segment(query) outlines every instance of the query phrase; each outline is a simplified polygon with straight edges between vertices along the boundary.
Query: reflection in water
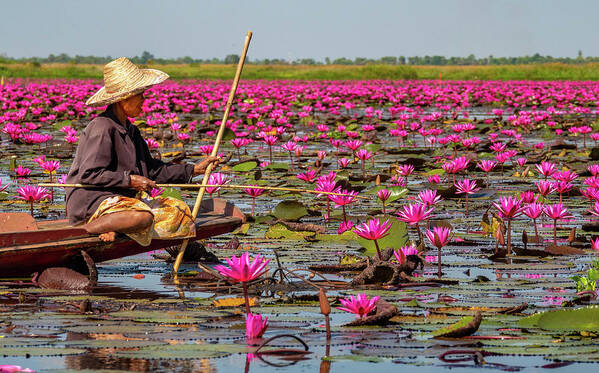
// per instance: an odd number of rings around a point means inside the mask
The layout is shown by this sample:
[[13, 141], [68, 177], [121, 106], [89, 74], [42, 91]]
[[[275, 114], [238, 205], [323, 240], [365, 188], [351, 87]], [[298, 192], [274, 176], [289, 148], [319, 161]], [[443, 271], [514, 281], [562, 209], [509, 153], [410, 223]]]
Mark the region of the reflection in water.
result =
[[93, 350], [89, 353], [84, 355], [70, 356], [65, 357], [65, 366], [69, 369], [91, 369], [122, 370], [136, 372], [154, 372], [158, 371], [179, 372], [210, 373], [216, 373], [217, 371], [212, 362], [208, 359], [182, 360], [151, 359], [127, 358], [119, 358], [112, 355], [114, 349], [102, 349], [100, 350]]

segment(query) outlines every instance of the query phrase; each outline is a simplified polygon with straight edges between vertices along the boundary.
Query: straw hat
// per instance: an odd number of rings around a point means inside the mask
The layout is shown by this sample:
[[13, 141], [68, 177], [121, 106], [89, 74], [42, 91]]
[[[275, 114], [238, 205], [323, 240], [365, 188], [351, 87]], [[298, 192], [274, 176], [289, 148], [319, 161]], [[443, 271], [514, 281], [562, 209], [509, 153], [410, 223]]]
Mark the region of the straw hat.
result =
[[128, 58], [122, 57], [110, 62], [104, 66], [104, 86], [86, 101], [86, 104], [90, 106], [103, 106], [117, 102], [133, 96], [142, 92], [153, 85], [158, 84], [170, 77], [167, 74], [159, 70], [151, 69], [140, 69], [136, 66]]

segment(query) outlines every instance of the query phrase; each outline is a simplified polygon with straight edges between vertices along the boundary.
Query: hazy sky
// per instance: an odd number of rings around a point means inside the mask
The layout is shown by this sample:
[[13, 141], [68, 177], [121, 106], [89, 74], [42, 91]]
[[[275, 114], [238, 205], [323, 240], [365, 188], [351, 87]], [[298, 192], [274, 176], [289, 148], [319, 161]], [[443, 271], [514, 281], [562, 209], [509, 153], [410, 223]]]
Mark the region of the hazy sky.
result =
[[249, 58], [310, 58], [365, 57], [431, 55], [458, 56], [517, 56], [535, 54], [575, 57], [579, 49], [586, 55], [599, 56], [598, 30], [599, 0], [359, 0], [256, 0], [252, 1], [238, 0], [100, 0], [0, 0], [0, 53], [13, 57], [45, 56], [60, 53], [119, 57], [140, 55], [145, 49], [158, 57], [179, 57], [208, 58], [240, 53], [246, 31], [253, 31], [254, 37], [248, 54]]

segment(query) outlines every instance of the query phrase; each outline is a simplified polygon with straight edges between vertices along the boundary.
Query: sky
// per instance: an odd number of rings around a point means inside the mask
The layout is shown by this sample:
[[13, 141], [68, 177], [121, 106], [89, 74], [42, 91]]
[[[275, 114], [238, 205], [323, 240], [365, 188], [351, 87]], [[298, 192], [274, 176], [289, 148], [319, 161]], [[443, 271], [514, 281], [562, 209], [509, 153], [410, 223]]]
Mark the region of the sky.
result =
[[586, 56], [599, 56], [598, 30], [599, 1], [591, 0], [300, 0], [293, 1], [283, 0], [110, 0], [92, 1], [70, 0], [0, 0], [3, 16], [0, 22], [0, 54], [12, 57], [45, 57], [50, 54], [89, 55], [119, 57], [140, 55], [146, 50], [157, 57], [172, 58], [187, 56], [204, 59], [214, 57], [223, 58], [229, 54], [240, 54], [246, 32], [251, 29], [253, 37], [248, 54], [249, 59], [280, 58], [288, 60], [303, 58], [325, 59], [365, 57], [442, 55], [447, 56], [523, 56], [537, 53], [559, 57], [576, 57], [579, 50]]

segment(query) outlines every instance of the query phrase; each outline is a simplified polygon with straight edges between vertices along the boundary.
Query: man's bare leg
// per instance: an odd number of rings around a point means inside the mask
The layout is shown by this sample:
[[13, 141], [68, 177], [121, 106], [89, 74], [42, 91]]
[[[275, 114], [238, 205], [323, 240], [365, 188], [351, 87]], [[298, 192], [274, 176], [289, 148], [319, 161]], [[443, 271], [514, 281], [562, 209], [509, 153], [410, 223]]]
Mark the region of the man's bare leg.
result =
[[115, 241], [116, 232], [125, 233], [129, 233], [142, 230], [150, 226], [153, 222], [153, 216], [151, 213], [144, 211], [121, 211], [104, 215], [82, 227], [84, 229], [91, 234], [99, 234], [99, 238], [107, 242]]

